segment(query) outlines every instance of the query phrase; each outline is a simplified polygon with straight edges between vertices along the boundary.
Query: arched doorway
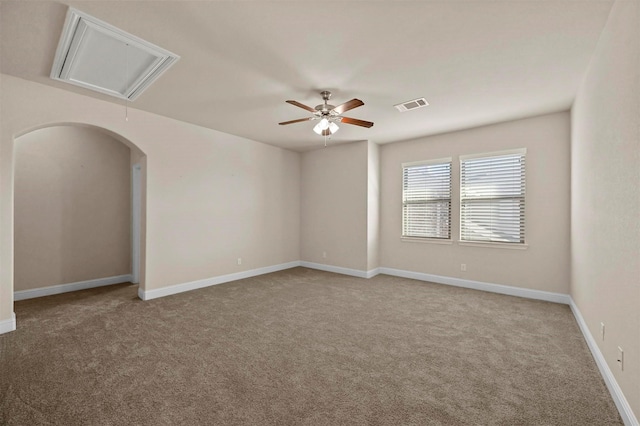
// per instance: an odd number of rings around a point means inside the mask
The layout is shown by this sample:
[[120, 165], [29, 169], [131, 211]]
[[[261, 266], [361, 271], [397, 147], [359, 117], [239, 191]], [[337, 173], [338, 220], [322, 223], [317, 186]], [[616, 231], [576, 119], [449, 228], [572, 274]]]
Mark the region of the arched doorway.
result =
[[19, 300], [123, 282], [139, 282], [144, 285], [142, 262], [144, 194], [143, 182], [146, 171], [146, 157], [134, 144], [114, 133], [99, 127], [75, 124], [56, 124], [32, 130], [15, 138], [14, 153], [14, 300]]

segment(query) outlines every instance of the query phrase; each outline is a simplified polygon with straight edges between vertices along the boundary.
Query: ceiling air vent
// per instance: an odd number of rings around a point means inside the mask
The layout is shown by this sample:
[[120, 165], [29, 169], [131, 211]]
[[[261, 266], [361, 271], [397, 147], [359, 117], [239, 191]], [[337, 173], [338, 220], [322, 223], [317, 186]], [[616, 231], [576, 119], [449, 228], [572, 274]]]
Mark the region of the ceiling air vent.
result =
[[52, 79], [62, 81], [123, 99], [134, 100], [180, 57], [174, 54], [73, 8], [68, 9], [64, 27], [58, 46], [51, 74]]
[[429, 105], [425, 98], [420, 98], [412, 100], [395, 105], [393, 106], [401, 112], [403, 112], [419, 108], [425, 107]]

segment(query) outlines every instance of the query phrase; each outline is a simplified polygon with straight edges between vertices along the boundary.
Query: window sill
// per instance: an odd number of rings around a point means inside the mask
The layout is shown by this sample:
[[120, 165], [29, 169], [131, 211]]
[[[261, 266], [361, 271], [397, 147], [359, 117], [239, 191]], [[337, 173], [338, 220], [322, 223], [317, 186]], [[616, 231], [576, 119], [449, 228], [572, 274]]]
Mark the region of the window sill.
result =
[[482, 247], [489, 248], [508, 249], [515, 250], [524, 250], [528, 249], [528, 244], [503, 243], [493, 242], [478, 242], [464, 241], [458, 240], [457, 245], [464, 246]]
[[453, 241], [450, 239], [425, 238], [416, 237], [401, 237], [401, 241], [405, 242], [420, 243], [435, 244], [448, 245], [452, 245]]

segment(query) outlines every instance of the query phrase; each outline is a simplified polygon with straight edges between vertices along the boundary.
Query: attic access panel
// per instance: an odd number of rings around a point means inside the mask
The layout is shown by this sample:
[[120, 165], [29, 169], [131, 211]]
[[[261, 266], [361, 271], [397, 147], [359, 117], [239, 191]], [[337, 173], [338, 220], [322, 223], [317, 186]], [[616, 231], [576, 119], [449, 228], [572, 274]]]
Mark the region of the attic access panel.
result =
[[51, 72], [50, 78], [123, 99], [134, 100], [164, 72], [179, 59], [179, 56], [73, 8], [69, 8]]

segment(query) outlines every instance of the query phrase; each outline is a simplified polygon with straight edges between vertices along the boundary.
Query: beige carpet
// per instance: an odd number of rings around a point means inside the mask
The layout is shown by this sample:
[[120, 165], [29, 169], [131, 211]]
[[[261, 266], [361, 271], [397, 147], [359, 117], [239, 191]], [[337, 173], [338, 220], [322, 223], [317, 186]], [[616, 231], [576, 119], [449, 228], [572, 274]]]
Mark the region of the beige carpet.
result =
[[15, 303], [19, 330], [0, 336], [0, 425], [234, 425], [607, 425], [622, 423], [568, 306], [475, 291], [381, 275], [368, 280], [297, 268], [146, 302], [136, 299], [137, 287], [129, 283]]

